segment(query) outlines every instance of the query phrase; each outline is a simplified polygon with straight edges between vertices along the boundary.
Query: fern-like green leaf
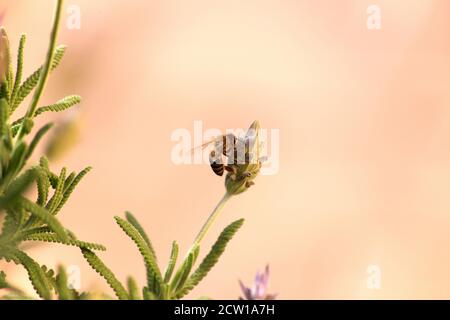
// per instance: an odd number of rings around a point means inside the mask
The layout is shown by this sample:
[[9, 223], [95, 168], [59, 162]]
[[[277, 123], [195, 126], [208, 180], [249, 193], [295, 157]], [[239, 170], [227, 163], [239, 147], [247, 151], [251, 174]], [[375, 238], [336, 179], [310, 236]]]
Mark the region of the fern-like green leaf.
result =
[[47, 268], [47, 266], [43, 265], [42, 264], [41, 268], [47, 278], [49, 285], [50, 283], [51, 289], [52, 289], [56, 291], [57, 289], [56, 285], [56, 281], [54, 277], [55, 276], [55, 272], [51, 268]]
[[48, 172], [50, 171], [49, 165], [49, 161], [47, 157], [43, 156], [42, 156], [39, 161], [39, 165], [45, 170]]
[[57, 175], [52, 172], [49, 167], [49, 161], [47, 157], [43, 156], [40, 159], [40, 166], [44, 169], [47, 174], [48, 178], [53, 189], [56, 189], [57, 184], [59, 179]]
[[99, 259], [97, 255], [90, 250], [86, 249], [82, 249], [83, 255], [91, 267], [104, 278], [109, 285], [113, 290], [118, 298], [121, 300], [128, 300], [129, 296], [126, 290], [110, 269]]
[[35, 290], [41, 298], [48, 300], [52, 298], [51, 292], [52, 286], [49, 282], [47, 276], [44, 271], [37, 262], [36, 263], [33, 259], [23, 252], [19, 250], [15, 250], [13, 254], [18, 261], [22, 264], [27, 271], [30, 280]]
[[[29, 94], [36, 86], [39, 80], [43, 66], [42, 66], [25, 80], [18, 90], [15, 98], [11, 105], [11, 112], [14, 112], [15, 110], [20, 104]], [[65, 46], [58, 46], [55, 50], [52, 61], [50, 71], [54, 70], [58, 66], [64, 55], [66, 48]]]
[[126, 216], [127, 221], [134, 226], [141, 236], [145, 241], [152, 252], [155, 259], [157, 262], [157, 257], [154, 249], [150, 240], [145, 231], [141, 225], [138, 221], [134, 216], [133, 214], [127, 211], [125, 214]]
[[32, 169], [26, 171], [14, 180], [9, 186], [6, 191], [4, 195], [0, 196], [0, 209], [5, 209], [10, 205], [16, 202], [29, 186], [36, 178], [36, 171]]
[[2, 181], [0, 182], [4, 185], [7, 186], [11, 181], [20, 171], [23, 168], [27, 151], [27, 146], [25, 142], [24, 141], [20, 141], [14, 150], [11, 158]]
[[163, 281], [162, 277], [154, 256], [152, 252], [149, 247], [136, 228], [131, 224], [127, 221], [122, 219], [119, 217], [115, 217], [116, 221], [123, 231], [134, 241], [138, 248], [143, 258], [146, 265], [147, 273], [147, 278], [149, 282], [154, 279], [155, 283], [151, 285], [155, 287], [159, 289]]
[[63, 241], [68, 241], [69, 239], [64, 229], [58, 220], [50, 213], [45, 209], [25, 198], [21, 197], [20, 201], [20, 205], [25, 209], [48, 225]]
[[50, 242], [79, 247], [79, 248], [83, 248], [93, 250], [105, 251], [107, 249], [103, 245], [92, 243], [71, 239], [65, 241], [60, 239], [58, 235], [49, 233], [38, 233], [36, 234], [28, 235], [23, 238], [24, 241], [33, 241]]
[[178, 292], [184, 285], [192, 269], [194, 262], [195, 256], [198, 255], [199, 248], [198, 244], [189, 254], [187, 258], [174, 277], [170, 285], [170, 292]]
[[15, 99], [19, 89], [22, 80], [23, 66], [23, 60], [24, 48], [26, 40], [26, 35], [23, 34], [20, 39], [18, 53], [16, 71], [14, 85], [11, 96], [10, 102], [12, 103]]
[[0, 132], [1, 136], [3, 136], [7, 134], [8, 126], [7, 122], [9, 115], [9, 105], [6, 99], [5, 98], [1, 98], [3, 99], [0, 99]]
[[24, 159], [28, 160], [31, 156], [36, 147], [43, 137], [48, 131], [48, 130], [52, 128], [53, 124], [52, 123], [48, 123], [50, 124], [47, 124], [40, 129], [38, 131], [35, 135], [27, 151], [26, 158]]
[[87, 173], [92, 169], [91, 167], [87, 167], [78, 174], [75, 178], [71, 179], [72, 180], [69, 185], [68, 182], [69, 179], [67, 179], [65, 184], [64, 185], [64, 189], [62, 197], [57, 206], [54, 210], [53, 213], [55, 215], [59, 213], [59, 212], [68, 200], [70, 197], [75, 188]]
[[67, 191], [71, 184], [74, 180], [76, 176], [76, 172], [71, 172], [69, 176], [66, 179], [64, 183], [64, 194]]
[[45, 227], [37, 227], [29, 229], [23, 230], [18, 237], [20, 239], [24, 239], [28, 237], [33, 235], [40, 234], [53, 233], [53, 230], [47, 226], [43, 226]]
[[[4, 217], [1, 234], [3, 238], [7, 238], [10, 239], [13, 234], [18, 230], [19, 226], [19, 222], [15, 214], [8, 209], [6, 211], [7, 215]], [[12, 245], [16, 243], [10, 243]], [[1, 252], [0, 255], [1, 257]]]
[[47, 203], [49, 192], [50, 186], [50, 182], [47, 174], [43, 168], [42, 167], [38, 167], [37, 169], [38, 173], [37, 178], [38, 196], [37, 203], [39, 206], [43, 206]]
[[[41, 166], [36, 166], [29, 170], [36, 174], [36, 177], [38, 193], [38, 198], [36, 204], [40, 207], [44, 207], [49, 195], [50, 183], [48, 176], [48, 172]], [[26, 223], [26, 227], [30, 227], [34, 225], [38, 220], [37, 216], [31, 216]]]
[[158, 300], [158, 296], [154, 293], [151, 291], [150, 291], [148, 287], [144, 287], [142, 291], [143, 291], [143, 296], [144, 300]]
[[58, 275], [56, 276], [56, 280], [55, 284], [59, 299], [60, 300], [74, 300], [74, 291], [71, 289], [69, 289], [68, 284], [67, 275], [64, 267], [60, 266], [58, 269]]
[[59, 204], [63, 197], [64, 187], [66, 176], [67, 169], [64, 166], [61, 171], [55, 191], [53, 196], [48, 203], [46, 207], [49, 212], [54, 215], [55, 214], [55, 210]]
[[147, 288], [154, 293], [156, 297], [160, 296], [162, 283], [159, 282], [156, 277], [152, 272], [151, 273], [147, 267]]
[[141, 300], [141, 298], [139, 294], [139, 290], [136, 282], [134, 278], [130, 276], [127, 280], [127, 285], [129, 293], [130, 299], [133, 300]]
[[228, 243], [243, 224], [245, 219], [241, 219], [234, 222], [225, 228], [220, 235], [218, 239], [212, 247], [210, 251], [196, 270], [189, 278], [184, 287], [180, 291], [176, 293], [176, 298], [179, 299], [186, 295], [188, 293], [204, 278], [217, 262], [224, 251]]
[[6, 280], [6, 274], [2, 271], [0, 271], [0, 289], [8, 288], [9, 286], [9, 285]]
[[81, 97], [76, 95], [72, 95], [64, 98], [60, 100], [54, 104], [51, 105], [38, 108], [35, 113], [35, 117], [45, 112], [51, 111], [52, 112], [58, 112], [63, 111], [81, 102]]
[[179, 247], [176, 241], [175, 240], [172, 244], [172, 248], [168, 265], [166, 271], [165, 270], [164, 282], [167, 283], [169, 282], [173, 273], [176, 263], [179, 251]]

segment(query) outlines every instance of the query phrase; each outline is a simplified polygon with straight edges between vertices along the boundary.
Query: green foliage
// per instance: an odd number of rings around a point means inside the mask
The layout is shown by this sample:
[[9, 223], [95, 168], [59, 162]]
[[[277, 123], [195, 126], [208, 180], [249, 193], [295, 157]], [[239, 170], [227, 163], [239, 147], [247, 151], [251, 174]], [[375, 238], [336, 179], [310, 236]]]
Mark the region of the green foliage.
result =
[[177, 261], [179, 249], [179, 247], [176, 241], [174, 241], [172, 245], [172, 248], [170, 257], [169, 261], [165, 274], [164, 278], [164, 282], [167, 283], [170, 281], [172, 275]]
[[0, 271], [0, 289], [10, 288], [9, 287], [9, 285], [6, 280], [6, 274], [2, 271]]
[[[51, 128], [51, 124], [45, 125], [32, 136], [32, 130], [35, 117], [47, 111], [63, 111], [80, 102], [80, 96], [69, 96], [51, 105], [37, 108], [49, 72], [58, 66], [65, 52], [65, 46], [55, 48], [56, 32], [62, 8], [62, 1], [58, 0], [49, 49], [45, 63], [22, 83], [22, 76], [24, 62], [25, 34], [20, 38], [15, 75], [12, 68], [10, 47], [5, 29], [1, 29], [2, 41], [6, 42], [5, 52], [0, 54], [5, 55], [6, 71], [5, 76], [0, 78], [0, 224], [0, 258], [22, 265], [26, 270], [37, 294], [44, 299], [52, 299], [55, 292], [62, 299], [80, 298], [82, 296], [67, 288], [66, 274], [61, 266], [57, 276], [53, 271], [41, 266], [23, 251], [22, 246], [23, 241], [53, 242], [91, 250], [106, 250], [102, 245], [77, 240], [71, 232], [65, 229], [56, 217], [77, 185], [90, 169], [85, 169], [77, 174], [73, 172], [67, 176], [67, 169], [63, 167], [58, 175], [52, 172], [47, 159], [42, 157], [38, 165], [26, 167], [37, 146]], [[14, 112], [20, 104], [34, 89], [33, 100], [25, 115], [14, 121]], [[30, 199], [26, 192], [35, 186], [37, 190], [37, 200]], [[5, 274], [0, 273], [0, 286], [6, 286]]]
[[59, 271], [54, 283], [55, 288], [59, 295], [59, 299], [62, 300], [74, 300], [75, 295], [73, 290], [69, 289], [68, 286], [67, 274], [64, 268], [60, 266], [58, 271]]
[[[144, 238], [141, 234], [145, 233], [136, 218], [132, 215], [133, 224], [119, 217], [115, 217], [116, 221], [123, 231], [133, 240], [144, 259], [145, 266], [147, 271], [147, 284], [142, 289], [142, 296], [144, 300], [179, 299], [183, 297], [193, 289], [208, 273], [218, 261], [225, 249], [228, 243], [243, 224], [243, 219], [234, 222], [224, 229], [206, 257], [192, 274], [192, 271], [200, 251], [200, 247], [198, 243], [194, 243], [186, 258], [181, 264], [174, 277], [172, 276], [176, 263], [179, 251], [178, 245], [175, 241], [173, 242], [169, 262], [162, 279], [160, 270], [156, 262], [155, 257]], [[127, 282], [128, 292], [124, 289], [124, 287], [109, 268], [94, 254], [90, 250], [82, 249], [84, 255], [91, 267], [104, 277], [119, 299], [130, 299], [137, 300], [141, 299], [138, 293], [138, 287], [134, 279], [129, 277]], [[138, 231], [134, 224], [140, 227], [141, 231]], [[127, 213], [127, 219], [131, 215]]]
[[62, 195], [56, 207], [53, 211], [53, 214], [57, 214], [68, 200], [75, 188], [83, 178], [91, 169], [91, 167], [87, 167], [75, 176], [74, 174], [69, 176], [66, 180], [64, 184], [64, 187]]
[[144, 230], [138, 221], [130, 212], [126, 212], [125, 215], [127, 220], [139, 233], [143, 240], [147, 243], [148, 247], [152, 253], [156, 261], [156, 259], [157, 259], [155, 251], [153, 247], [149, 238]]
[[130, 223], [124, 220], [119, 217], [115, 217], [117, 223], [128, 236], [134, 241], [138, 248], [144, 260], [146, 266], [147, 272], [148, 286], [154, 288], [154, 291], [159, 292], [161, 289], [162, 282], [163, 282], [160, 271], [157, 264], [155, 255], [154, 254], [147, 243], [143, 238], [138, 230]]
[[17, 63], [16, 73], [14, 85], [12, 93], [10, 98], [10, 102], [13, 102], [16, 98], [18, 91], [20, 87], [20, 84], [22, 80], [23, 64], [23, 60], [24, 48], [26, 40], [26, 35], [22, 35], [20, 39], [18, 52]]
[[187, 258], [181, 266], [177, 273], [175, 275], [171, 283], [170, 284], [170, 291], [175, 293], [182, 289], [190, 273], [194, 263], [195, 263], [195, 259], [198, 254], [199, 250], [199, 246], [196, 246], [194, 250], [193, 251], [189, 253]]
[[72, 95], [64, 98], [55, 103], [51, 105], [38, 108], [35, 113], [35, 117], [41, 114], [49, 111], [54, 112], [60, 112], [70, 108], [71, 107], [81, 102], [81, 97], [76, 95]]
[[[41, 107], [36, 110], [34, 114], [34, 118], [44, 113], [49, 112], [59, 112], [64, 111], [80, 103], [81, 101], [81, 97], [76, 95], [72, 95], [64, 98], [51, 105]], [[13, 132], [16, 132], [19, 128], [20, 124], [21, 126], [25, 120], [25, 118], [24, 117], [17, 120], [12, 124], [13, 128]]]
[[31, 142], [26, 155], [26, 160], [28, 160], [31, 156], [36, 147], [48, 131], [52, 128], [53, 124], [50, 123], [45, 125], [40, 129], [38, 131], [35, 135]]
[[84, 248], [92, 250], [97, 250], [104, 251], [107, 249], [103, 245], [81, 241], [73, 239], [63, 240], [56, 234], [48, 233], [37, 233], [35, 234], [29, 235], [23, 238], [24, 241], [34, 241], [49, 242], [58, 243], [70, 246], [75, 246], [80, 248]]
[[180, 299], [184, 296], [196, 286], [205, 277], [218, 261], [220, 257], [223, 253], [228, 243], [244, 223], [244, 219], [241, 219], [234, 222], [224, 229], [206, 257], [204, 259], [196, 271], [192, 274], [184, 287], [177, 291], [176, 298]]
[[[41, 75], [44, 66], [41, 66], [21, 84], [14, 99], [11, 104], [12, 108], [11, 109], [13, 113], [16, 109], [23, 101], [33, 90], [37, 85]], [[51, 71], [56, 69], [60, 63], [64, 55], [66, 50], [66, 46], [58, 46], [55, 50], [51, 66]], [[20, 62], [23, 64], [23, 61]]]
[[125, 288], [112, 272], [91, 250], [87, 249], [82, 249], [83, 255], [91, 267], [104, 278], [109, 285], [114, 291], [117, 297], [121, 300], [128, 300], [129, 296]]
[[[23, 209], [31, 213], [31, 217], [35, 216], [33, 217], [37, 218], [32, 221], [37, 220], [45, 224], [51, 229], [64, 241], [68, 241], [68, 236], [66, 232], [60, 223], [49, 211], [42, 207], [34, 203], [25, 197], [21, 197], [18, 203]], [[17, 222], [20, 223], [20, 221]]]
[[130, 276], [127, 281], [127, 285], [129, 293], [129, 296], [131, 300], [142, 300], [139, 295], [139, 291], [138, 286], [135, 279], [134, 278]]
[[28, 273], [31, 282], [34, 288], [40, 297], [47, 300], [51, 299], [51, 288], [52, 290], [51, 284], [48, 279], [44, 271], [37, 262], [36, 262], [25, 253], [19, 250], [13, 250], [12, 254], [16, 261], [20, 262], [24, 266]]

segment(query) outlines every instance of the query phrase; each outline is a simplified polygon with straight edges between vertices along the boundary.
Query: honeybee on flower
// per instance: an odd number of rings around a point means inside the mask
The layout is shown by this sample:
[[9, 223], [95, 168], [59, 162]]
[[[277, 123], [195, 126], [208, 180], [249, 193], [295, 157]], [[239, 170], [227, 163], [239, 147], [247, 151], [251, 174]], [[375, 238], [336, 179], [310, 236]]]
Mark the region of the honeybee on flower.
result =
[[254, 180], [260, 171], [264, 158], [260, 156], [261, 150], [261, 145], [259, 137], [260, 125], [258, 121], [254, 121], [244, 137], [238, 137], [231, 133], [220, 136], [212, 140], [201, 146], [202, 148], [213, 144], [213, 149], [210, 153], [209, 158], [211, 168], [216, 175], [221, 176], [226, 172], [225, 184], [228, 195], [236, 195], [245, 191], [254, 184]]

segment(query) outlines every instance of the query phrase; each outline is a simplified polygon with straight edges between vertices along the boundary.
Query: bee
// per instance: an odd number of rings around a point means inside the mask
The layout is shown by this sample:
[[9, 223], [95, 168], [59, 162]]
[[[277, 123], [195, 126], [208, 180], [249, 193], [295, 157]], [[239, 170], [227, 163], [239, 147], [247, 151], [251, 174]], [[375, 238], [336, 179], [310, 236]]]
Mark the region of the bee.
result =
[[[232, 172], [234, 171], [230, 165], [235, 161], [229, 162], [228, 159], [236, 158], [237, 152], [236, 143], [238, 139], [235, 135], [230, 133], [231, 134], [222, 135], [206, 143], [200, 147], [204, 148], [213, 144], [214, 146], [209, 155], [210, 166], [214, 173], [219, 176], [223, 176], [225, 171]], [[227, 157], [227, 161], [224, 161], [223, 157]]]
[[[238, 137], [231, 133], [220, 136], [204, 144], [200, 147], [205, 148], [212, 145], [214, 146], [209, 155], [210, 166], [213, 172], [218, 176], [223, 176], [225, 171], [229, 173], [228, 177], [234, 180], [248, 180], [253, 174], [258, 172], [261, 164], [259, 157], [259, 142], [258, 135], [259, 125], [256, 121], [250, 128], [245, 137]], [[250, 186], [253, 181], [248, 181], [247, 185]]]

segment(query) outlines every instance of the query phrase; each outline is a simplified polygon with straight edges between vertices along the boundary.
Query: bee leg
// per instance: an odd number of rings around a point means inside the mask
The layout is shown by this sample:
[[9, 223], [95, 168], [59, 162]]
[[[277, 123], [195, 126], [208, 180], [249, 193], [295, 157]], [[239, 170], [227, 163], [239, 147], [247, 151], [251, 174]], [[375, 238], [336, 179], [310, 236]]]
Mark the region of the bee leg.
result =
[[232, 173], [232, 174], [236, 174], [237, 170], [236, 167], [232, 166], [226, 166], [224, 167], [226, 171]]
[[246, 181], [245, 186], [247, 187], [245, 188], [249, 188], [256, 183], [252, 182], [254, 181]]

